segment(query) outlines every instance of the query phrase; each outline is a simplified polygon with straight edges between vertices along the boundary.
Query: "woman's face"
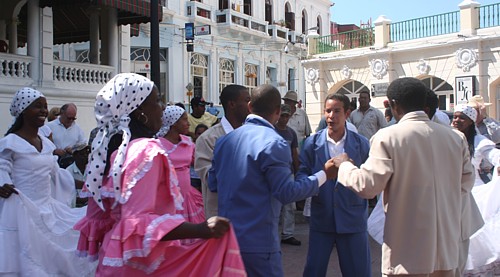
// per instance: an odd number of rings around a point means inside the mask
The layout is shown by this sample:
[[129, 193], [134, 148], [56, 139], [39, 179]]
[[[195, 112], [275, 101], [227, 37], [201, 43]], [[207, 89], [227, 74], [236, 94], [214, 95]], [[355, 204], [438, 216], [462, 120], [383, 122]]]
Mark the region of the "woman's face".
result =
[[465, 133], [471, 125], [475, 124], [474, 123], [471, 119], [462, 112], [456, 111], [458, 112], [454, 112], [452, 123], [452, 126], [462, 132]]
[[171, 129], [175, 129], [179, 134], [187, 135], [189, 133], [189, 129], [190, 125], [188, 121], [188, 116], [186, 112], [183, 113], [183, 114], [172, 127], [174, 127]]
[[147, 121], [143, 122], [145, 126], [149, 128], [151, 131], [156, 132], [161, 128], [162, 124], [162, 120], [163, 104], [159, 96], [158, 89], [155, 85], [153, 89], [149, 95], [140, 106], [142, 108], [138, 113], [143, 113], [147, 117]]
[[46, 98], [42, 97], [40, 97], [28, 106], [22, 113], [24, 121], [24, 124], [31, 125], [35, 127], [39, 127], [44, 126], [47, 115], [48, 115], [47, 104]]

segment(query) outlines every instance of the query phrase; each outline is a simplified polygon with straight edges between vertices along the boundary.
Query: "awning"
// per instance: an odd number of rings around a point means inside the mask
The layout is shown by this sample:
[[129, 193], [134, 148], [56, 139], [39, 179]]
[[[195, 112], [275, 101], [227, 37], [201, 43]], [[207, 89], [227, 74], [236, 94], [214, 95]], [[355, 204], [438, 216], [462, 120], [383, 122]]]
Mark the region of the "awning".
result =
[[[40, 7], [52, 7], [53, 13], [54, 44], [71, 43], [88, 41], [90, 36], [90, 10], [97, 8], [109, 7], [118, 9], [118, 24], [123, 25], [145, 23], [150, 22], [150, 0], [51, 0], [40, 0]], [[19, 38], [25, 41], [26, 33], [27, 14], [25, 5], [22, 9], [19, 18], [21, 22], [21, 26], [19, 26]], [[158, 13], [158, 17], [161, 22], [162, 16], [162, 8], [159, 4]], [[136, 35], [136, 32], [132, 32]]]

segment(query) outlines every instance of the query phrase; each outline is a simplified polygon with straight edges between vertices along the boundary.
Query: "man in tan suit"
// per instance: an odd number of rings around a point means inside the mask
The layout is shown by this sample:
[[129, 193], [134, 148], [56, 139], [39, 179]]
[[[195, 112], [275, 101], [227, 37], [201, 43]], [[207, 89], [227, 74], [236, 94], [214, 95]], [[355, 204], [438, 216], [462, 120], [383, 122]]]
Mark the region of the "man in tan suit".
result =
[[246, 87], [239, 85], [227, 85], [222, 91], [220, 97], [224, 112], [224, 116], [220, 122], [207, 130], [197, 139], [196, 144], [194, 168], [201, 180], [201, 185], [205, 211], [205, 215], [207, 219], [218, 214], [218, 210], [217, 194], [208, 190], [207, 183], [208, 172], [212, 165], [213, 151], [215, 146], [216, 140], [242, 125], [249, 113], [248, 104], [250, 97], [249, 91]]
[[382, 246], [382, 273], [386, 276], [406, 275], [413, 276], [454, 276], [459, 266], [459, 247], [463, 240], [461, 228], [464, 224], [462, 217], [463, 197], [470, 192], [473, 185], [474, 177], [467, 144], [464, 138], [449, 128], [430, 121], [424, 111], [427, 88], [422, 82], [414, 78], [402, 78], [392, 82], [388, 88], [387, 93], [393, 114], [398, 123], [381, 130], [372, 137], [369, 158], [359, 169], [351, 163], [345, 161], [345, 156], [337, 159], [339, 163], [338, 182], [358, 193], [362, 197], [369, 199], [384, 191], [384, 209], [386, 216], [384, 231], [384, 242]]

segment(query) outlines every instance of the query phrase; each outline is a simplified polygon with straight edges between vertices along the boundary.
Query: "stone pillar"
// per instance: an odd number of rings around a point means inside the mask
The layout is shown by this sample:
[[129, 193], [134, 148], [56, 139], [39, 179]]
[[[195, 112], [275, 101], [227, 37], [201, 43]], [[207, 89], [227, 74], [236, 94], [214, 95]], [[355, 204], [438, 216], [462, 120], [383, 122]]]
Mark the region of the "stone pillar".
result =
[[460, 12], [460, 33], [465, 36], [477, 35], [476, 34], [479, 27], [479, 10], [476, 8], [481, 5], [477, 2], [472, 0], [465, 0], [459, 4]]
[[91, 64], [100, 64], [99, 45], [99, 11], [96, 9], [92, 9], [88, 12], [90, 12], [90, 40], [89, 59]]
[[107, 60], [103, 60], [104, 63], [115, 68], [113, 75], [117, 73], [117, 70], [119, 66], [118, 51], [117, 52], [118, 46], [119, 39], [118, 41], [118, 35], [117, 10], [112, 8], [106, 9], [106, 17], [104, 21], [106, 21], [106, 25], [105, 36], [107, 36], [107, 44], [102, 47], [106, 49], [107, 56]]
[[320, 37], [315, 28], [308, 31], [307, 39], [308, 55], [309, 57], [313, 55], [317, 54], [317, 38], [319, 38]]
[[6, 25], [5, 20], [0, 20], [0, 40], [4, 40], [5, 42], [6, 38]]
[[40, 19], [40, 15], [41, 11], [38, 0], [29, 0], [28, 3], [28, 14], [27, 18], [28, 24], [27, 29], [27, 40], [28, 38], [27, 48], [28, 56], [31, 56], [35, 60], [31, 63], [29, 68], [30, 76], [33, 80], [35, 84], [40, 84], [41, 81], [40, 76], [40, 65], [42, 64], [41, 55]]
[[46, 7], [42, 9], [40, 14], [41, 18], [40, 23], [42, 32], [40, 38], [40, 46], [41, 50], [40, 55], [41, 65], [40, 74], [40, 78], [44, 86], [52, 86], [54, 81], [53, 78], [53, 66], [54, 62], [53, 53], [53, 38], [54, 34], [53, 27], [53, 12], [51, 7]]
[[375, 29], [375, 42], [374, 47], [377, 48], [382, 48], [387, 46], [387, 45], [390, 41], [390, 23], [393, 22], [389, 19], [387, 19], [384, 15], [380, 15], [374, 23]]
[[[119, 48], [120, 50], [118, 54], [119, 56], [119, 61], [120, 59], [119, 65], [118, 72], [131, 72], [131, 68], [130, 53], [131, 49], [130, 30], [130, 25], [121, 25], [123, 26], [119, 26], [119, 43], [120, 47]], [[162, 88], [163, 91], [166, 88]]]
[[10, 23], [9, 24], [9, 53], [13, 54], [17, 54], [17, 46], [18, 42], [17, 38], [17, 25], [18, 21], [17, 16], [16, 18], [12, 18]]

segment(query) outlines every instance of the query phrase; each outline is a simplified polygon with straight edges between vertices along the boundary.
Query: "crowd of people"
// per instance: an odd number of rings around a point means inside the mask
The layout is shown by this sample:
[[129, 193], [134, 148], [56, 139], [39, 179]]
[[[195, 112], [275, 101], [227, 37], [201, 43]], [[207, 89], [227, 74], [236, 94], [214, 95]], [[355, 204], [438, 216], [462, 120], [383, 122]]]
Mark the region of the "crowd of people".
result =
[[385, 115], [371, 104], [370, 92], [359, 92], [359, 108], [344, 94], [328, 94], [324, 100], [324, 114], [314, 135], [297, 93], [289, 90], [284, 96], [272, 85], [262, 85], [250, 90], [242, 85], [228, 85], [220, 92], [223, 116], [201, 97], [190, 99], [190, 112], [181, 104], [164, 106], [155, 83], [145, 77], [132, 73], [121, 73], [112, 78], [97, 94], [94, 108], [96, 124], [88, 140], [76, 122], [77, 106], [71, 102], [50, 111], [44, 94], [32, 88], [22, 88], [14, 94], [9, 111], [15, 120], [0, 143], [0, 276], [283, 276], [281, 244], [302, 245], [294, 235], [296, 202], [303, 209], [309, 223], [309, 243], [302, 276], [326, 276], [331, 253], [336, 249], [342, 276], [372, 276], [372, 264], [369, 235], [382, 245], [381, 273], [385, 276], [493, 276], [500, 273], [500, 151], [496, 146], [500, 141], [500, 124], [487, 115], [488, 104], [479, 94], [470, 99], [467, 105], [456, 105], [451, 123], [438, 108], [437, 96], [416, 78], [399, 78], [388, 86]]

